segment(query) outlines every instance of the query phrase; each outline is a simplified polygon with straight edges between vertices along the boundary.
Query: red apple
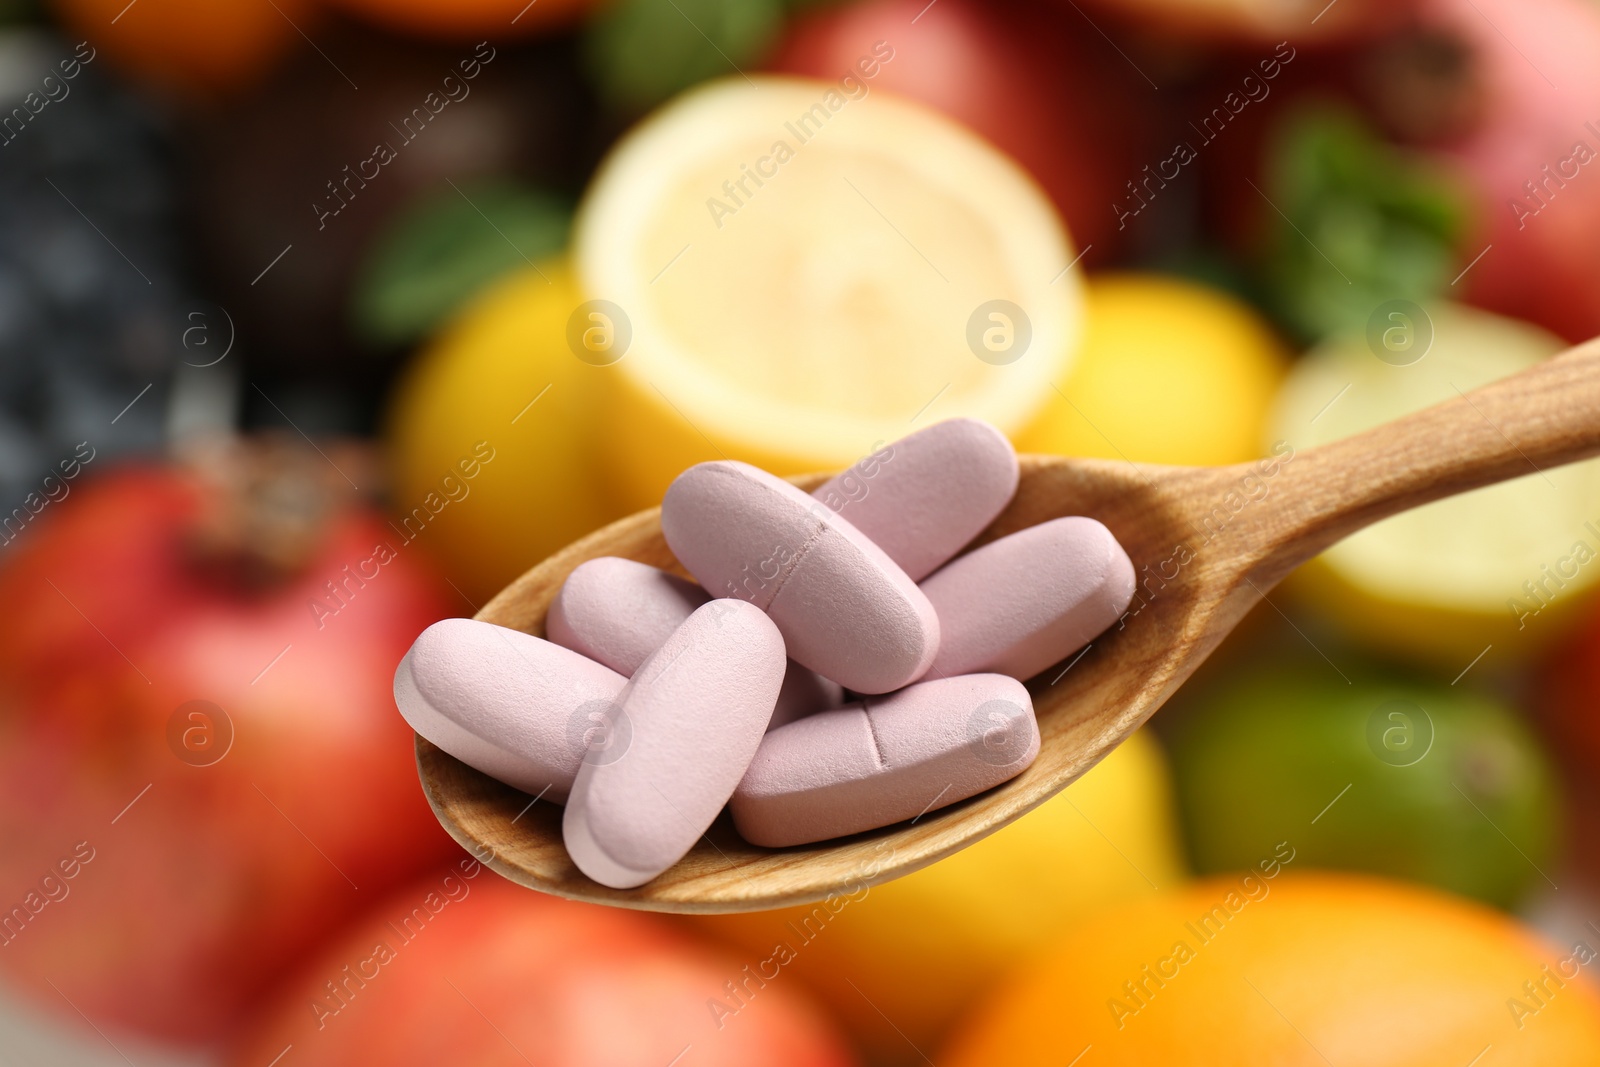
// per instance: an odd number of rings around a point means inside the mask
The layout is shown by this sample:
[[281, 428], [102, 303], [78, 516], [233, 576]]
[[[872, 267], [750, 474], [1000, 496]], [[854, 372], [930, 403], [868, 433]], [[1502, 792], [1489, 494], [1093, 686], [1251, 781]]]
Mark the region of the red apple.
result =
[[845, 1045], [777, 964], [769, 962], [766, 977], [745, 961], [715, 953], [652, 916], [551, 898], [506, 882], [470, 858], [465, 859], [391, 897], [327, 946], [272, 998], [230, 1060], [239, 1067], [265, 1067], [290, 1048], [294, 1067], [340, 1067], [358, 1062], [398, 1067], [456, 1064], [480, 1067], [628, 1067], [679, 1064], [701, 1067], [843, 1067], [855, 1061]]
[[1085, 23], [1074, 25], [1049, 8], [983, 0], [868, 0], [862, 3], [824, 9], [798, 19], [778, 50], [774, 66], [780, 71], [831, 80], [858, 74], [858, 62], [875, 57], [874, 45], [882, 41], [893, 53], [866, 82], [871, 91], [887, 90], [918, 100], [969, 126], [1027, 169], [1057, 204], [1079, 249], [1094, 246], [1085, 262], [1104, 262], [1113, 255], [1122, 233], [1114, 207], [1150, 156], [1157, 91], [1114, 46]]
[[392, 706], [392, 671], [417, 633], [458, 605], [425, 562], [377, 513], [330, 488], [344, 479], [311, 449], [282, 447], [245, 461], [216, 451], [233, 488], [175, 467], [78, 468], [76, 480], [55, 479], [54, 497], [0, 549], [0, 967], [12, 983], [64, 1016], [180, 1041], [209, 1042], [226, 1034], [261, 990], [351, 915], [455, 850], [427, 808], [416, 778], [411, 733]]

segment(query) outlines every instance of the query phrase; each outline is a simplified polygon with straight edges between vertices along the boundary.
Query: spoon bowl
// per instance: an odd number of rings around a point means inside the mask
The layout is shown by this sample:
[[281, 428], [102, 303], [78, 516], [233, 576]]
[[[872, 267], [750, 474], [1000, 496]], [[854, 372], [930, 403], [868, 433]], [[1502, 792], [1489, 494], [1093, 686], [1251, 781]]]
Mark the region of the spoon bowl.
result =
[[[526, 795], [461, 763], [419, 736], [416, 743], [420, 777], [430, 804], [447, 831], [495, 871], [527, 887], [575, 899], [659, 911], [707, 913], [760, 910], [813, 901], [911, 873], [1001, 828], [1065, 788], [1147, 720], [1286, 573], [1340, 539], [1379, 519], [1437, 499], [1600, 453], [1600, 341], [1591, 341], [1526, 372], [1368, 432], [1308, 450], [1281, 441], [1268, 459], [1228, 467], [1189, 468], [1037, 455], [1021, 457], [1021, 480], [1013, 501], [971, 547], [1050, 519], [1081, 514], [1103, 521], [1131, 556], [1139, 585], [1125, 616], [1082, 651], [1029, 681], [1042, 739], [1037, 759], [1025, 772], [990, 791], [900, 824], [838, 840], [774, 850], [743, 843], [725, 814], [679, 863], [644, 886], [623, 891], [599, 885], [580, 873], [563, 848], [560, 806]], [[660, 533], [659, 510], [650, 508], [596, 531], [539, 563], [496, 596], [475, 618], [543, 637], [546, 610], [569, 572], [588, 559], [618, 555], [684, 574]], [[815, 474], [791, 479], [809, 492], [831, 475]]]

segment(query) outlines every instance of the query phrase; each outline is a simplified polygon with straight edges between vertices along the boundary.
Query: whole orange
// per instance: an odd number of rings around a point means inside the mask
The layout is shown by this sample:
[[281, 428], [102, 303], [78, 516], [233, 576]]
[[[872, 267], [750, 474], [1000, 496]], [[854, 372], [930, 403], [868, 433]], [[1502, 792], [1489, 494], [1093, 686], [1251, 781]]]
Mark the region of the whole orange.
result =
[[1046, 961], [1022, 973], [974, 1012], [938, 1061], [942, 1067], [974, 1067], [1082, 1064], [1086, 1067], [1159, 1064], [1163, 1067], [1233, 1067], [1237, 1065], [1414, 1067], [1434, 1064], [1561, 1067], [1600, 1064], [1600, 1001], [1591, 985], [1597, 942], [1551, 945], [1501, 913], [1435, 891], [1370, 878], [1284, 870], [1295, 852], [1291, 841], [1249, 874], [1203, 881], [1102, 914], [1066, 935]]
[[496, 40], [515, 35], [529, 35], [542, 29], [576, 21], [594, 0], [447, 0], [329, 0], [330, 5], [393, 30], [438, 39], [461, 40], [486, 36]]
[[55, 0], [54, 8], [69, 33], [81, 34], [95, 50], [102, 50], [115, 65], [143, 83], [184, 95], [202, 95], [246, 88], [269, 70], [290, 46], [302, 41], [299, 31], [311, 32], [315, 14], [311, 0], [231, 0], [225, 3], [206, 0]]

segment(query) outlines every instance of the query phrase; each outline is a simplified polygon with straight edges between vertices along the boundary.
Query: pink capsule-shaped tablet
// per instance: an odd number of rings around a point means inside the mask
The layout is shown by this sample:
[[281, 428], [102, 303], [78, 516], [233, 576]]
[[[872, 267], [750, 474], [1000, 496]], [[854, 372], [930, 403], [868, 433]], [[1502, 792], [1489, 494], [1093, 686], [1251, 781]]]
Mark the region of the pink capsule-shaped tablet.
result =
[[600, 884], [629, 889], [649, 881], [680, 859], [709, 827], [739, 783], [767, 727], [783, 677], [786, 660], [783, 641], [774, 623], [760, 610], [742, 601], [721, 599], [698, 608], [638, 670], [622, 692], [611, 728], [618, 742], [580, 767], [563, 816], [563, 838], [577, 868]]
[[923, 581], [921, 586], [941, 617], [942, 645], [929, 676], [942, 677], [978, 672], [996, 672], [1025, 680], [1081, 649], [1122, 615], [1131, 601], [1135, 583], [1134, 568], [1127, 554], [1104, 524], [1087, 517], [1068, 517], [1045, 522], [989, 543], [953, 561]]
[[586, 754], [607, 744], [606, 725], [627, 678], [570, 650], [522, 632], [471, 619], [455, 618], [434, 623], [417, 638], [395, 672], [394, 693], [398, 710], [415, 731], [441, 749], [478, 770], [547, 801], [564, 802]]
[[1010, 503], [1019, 482], [1019, 466], [1011, 442], [995, 427], [978, 419], [960, 418], [940, 422], [874, 452], [814, 491], [813, 495], [869, 537], [915, 581], [925, 578], [979, 534]]
[[885, 693], [918, 679], [926, 670], [939, 649], [939, 620], [926, 597], [886, 553], [846, 520], [789, 483], [749, 465], [734, 461], [715, 461], [690, 467], [671, 484], [663, 502], [660, 521], [667, 543], [689, 572], [714, 596], [742, 599], [764, 610], [778, 626], [792, 659], [849, 689], [864, 693]]
[[[701, 586], [650, 565], [619, 557], [599, 557], [579, 565], [568, 576], [551, 605], [545, 622], [549, 639], [597, 661], [629, 677], [696, 609], [711, 599]], [[816, 711], [839, 706], [843, 701], [842, 686], [790, 661], [771, 721], [775, 727]]]
[[568, 575], [550, 606], [545, 623], [548, 638], [630, 677], [696, 609], [711, 599], [702, 586], [644, 563], [617, 557], [601, 557], [582, 563]]
[[767, 734], [732, 799], [731, 809], [738, 832], [753, 844], [777, 847], [815, 842], [901, 822], [977, 794], [1023, 772], [1037, 756], [1040, 739], [1030, 697], [1017, 680], [999, 674], [979, 674], [921, 682], [886, 696], [870, 697], [850, 706], [813, 715]]

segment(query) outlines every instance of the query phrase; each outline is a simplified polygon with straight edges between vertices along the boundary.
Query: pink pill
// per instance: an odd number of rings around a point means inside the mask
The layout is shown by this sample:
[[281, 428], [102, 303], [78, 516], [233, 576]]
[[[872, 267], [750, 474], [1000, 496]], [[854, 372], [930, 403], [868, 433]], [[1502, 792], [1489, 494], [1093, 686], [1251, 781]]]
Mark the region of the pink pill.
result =
[[1118, 619], [1130, 604], [1136, 577], [1129, 557], [1103, 523], [1084, 517], [1068, 517], [1042, 523], [987, 544], [951, 562], [922, 582], [922, 588], [941, 616], [942, 645], [929, 675], [943, 677], [980, 672], [996, 672], [1024, 680], [1078, 651]]
[[977, 419], [960, 418], [941, 422], [906, 437], [870, 455], [817, 489], [813, 495], [845, 518], [883, 549], [914, 581], [919, 581], [951, 558], [984, 529], [1010, 503], [1019, 482], [1018, 462], [1012, 445], [998, 429]]
[[562, 647], [521, 632], [475, 620], [456, 618], [434, 623], [418, 637], [397, 668], [394, 681], [395, 703], [415, 732], [463, 762], [518, 789], [550, 801], [564, 802], [589, 747], [605, 741], [604, 725], [627, 680], [610, 669]]
[[777, 625], [793, 660], [861, 694], [886, 692], [914, 681], [925, 672], [939, 649], [939, 621], [926, 597], [897, 565], [853, 525], [789, 483], [749, 465], [731, 460], [694, 465], [672, 482], [663, 502], [660, 521], [667, 543], [686, 568], [715, 596], [742, 599], [764, 610]]
[[835, 838], [904, 821], [977, 794], [1021, 773], [1037, 756], [1040, 740], [1030, 697], [1019, 681], [998, 674], [980, 674], [922, 682], [886, 696], [867, 698], [851, 706], [814, 715], [767, 734], [730, 804], [737, 831], [753, 844], [778, 848]]
[[679, 860], [709, 827], [735, 789], [755, 753], [772, 714], [785, 669], [784, 643], [775, 625], [762, 611], [744, 602], [723, 599], [699, 607], [640, 668], [623, 691], [611, 727], [615, 742], [598, 758], [587, 758], [580, 767], [563, 817], [563, 836], [568, 852], [580, 870], [598, 883], [628, 889], [647, 882]]
[[[545, 624], [549, 639], [629, 676], [699, 607], [711, 599], [699, 585], [654, 567], [620, 557], [602, 557], [582, 563], [570, 573], [550, 607]], [[773, 725], [781, 725], [812, 712], [840, 706], [843, 701], [842, 687], [790, 661], [772, 718]]]
[[699, 585], [655, 567], [620, 557], [602, 557], [581, 563], [568, 576], [551, 605], [545, 622], [548, 639], [604, 664], [622, 674], [631, 676], [691, 614], [711, 598]]

